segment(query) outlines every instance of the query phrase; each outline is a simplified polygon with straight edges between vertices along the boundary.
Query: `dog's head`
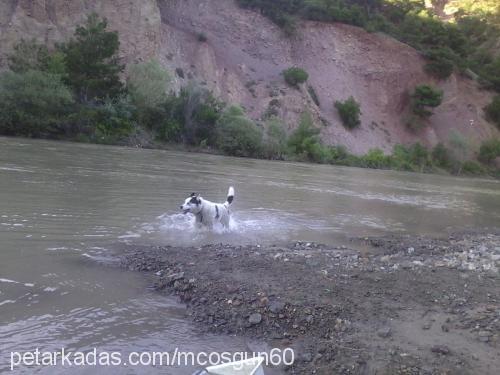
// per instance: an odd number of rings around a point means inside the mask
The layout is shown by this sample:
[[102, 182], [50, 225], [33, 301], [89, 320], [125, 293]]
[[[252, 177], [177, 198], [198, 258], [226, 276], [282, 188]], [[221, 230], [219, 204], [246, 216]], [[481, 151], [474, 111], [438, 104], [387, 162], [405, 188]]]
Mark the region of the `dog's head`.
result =
[[194, 193], [192, 193], [185, 201], [183, 205], [180, 206], [180, 208], [183, 212], [185, 214], [190, 213], [194, 214], [198, 214], [201, 211], [202, 207], [202, 198], [198, 195]]

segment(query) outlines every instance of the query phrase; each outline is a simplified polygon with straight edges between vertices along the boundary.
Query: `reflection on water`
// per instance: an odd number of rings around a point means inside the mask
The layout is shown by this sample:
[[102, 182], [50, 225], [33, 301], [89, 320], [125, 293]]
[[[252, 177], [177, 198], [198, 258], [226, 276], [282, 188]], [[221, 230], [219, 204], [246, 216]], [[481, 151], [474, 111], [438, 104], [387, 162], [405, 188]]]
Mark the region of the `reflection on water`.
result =
[[[148, 286], [141, 275], [123, 271], [106, 265], [110, 260], [110, 250], [116, 242], [151, 244], [199, 245], [208, 242], [239, 243], [276, 243], [297, 240], [337, 243], [347, 237], [399, 232], [439, 235], [469, 227], [496, 227], [500, 222], [500, 184], [495, 181], [290, 163], [271, 162], [185, 153], [0, 138], [0, 372], [7, 365], [3, 356], [12, 349], [27, 350], [35, 347], [54, 348], [65, 346], [81, 350], [95, 346], [102, 349], [119, 351], [164, 349], [182, 345], [186, 349], [204, 350], [208, 347], [219, 350], [244, 349], [246, 343], [236, 338], [216, 338], [198, 337], [185, 317], [183, 308], [164, 297], [146, 291]], [[179, 213], [178, 206], [192, 190], [213, 201], [224, 201], [229, 184], [236, 187], [236, 196], [230, 230], [200, 231], [193, 227], [192, 216]], [[159, 369], [141, 369], [154, 372]]]

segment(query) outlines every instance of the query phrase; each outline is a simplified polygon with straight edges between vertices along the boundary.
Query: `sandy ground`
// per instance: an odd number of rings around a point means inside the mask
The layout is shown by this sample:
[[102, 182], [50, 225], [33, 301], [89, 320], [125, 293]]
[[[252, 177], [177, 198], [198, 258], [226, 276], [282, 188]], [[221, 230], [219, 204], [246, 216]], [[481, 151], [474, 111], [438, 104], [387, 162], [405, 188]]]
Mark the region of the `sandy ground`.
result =
[[144, 272], [159, 292], [177, 295], [188, 307], [188, 313], [201, 331], [262, 339], [273, 347], [291, 347], [295, 349], [296, 360], [293, 366], [281, 369], [285, 374], [497, 374], [500, 367], [499, 333], [500, 329], [500, 233], [461, 233], [442, 239], [415, 237], [395, 237], [352, 239], [351, 246], [324, 246], [312, 243], [293, 243], [286, 246], [243, 246], [209, 245], [201, 247], [148, 247], [129, 246], [124, 251], [121, 262], [122, 266], [131, 270]]

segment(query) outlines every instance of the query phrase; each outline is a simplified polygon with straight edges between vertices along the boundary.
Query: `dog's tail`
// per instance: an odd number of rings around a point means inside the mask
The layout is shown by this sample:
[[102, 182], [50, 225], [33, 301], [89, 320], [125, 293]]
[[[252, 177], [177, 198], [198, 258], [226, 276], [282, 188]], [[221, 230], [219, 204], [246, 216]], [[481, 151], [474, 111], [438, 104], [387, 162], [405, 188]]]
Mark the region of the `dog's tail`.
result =
[[228, 191], [227, 201], [226, 202], [228, 206], [232, 204], [235, 195], [234, 188], [231, 186]]

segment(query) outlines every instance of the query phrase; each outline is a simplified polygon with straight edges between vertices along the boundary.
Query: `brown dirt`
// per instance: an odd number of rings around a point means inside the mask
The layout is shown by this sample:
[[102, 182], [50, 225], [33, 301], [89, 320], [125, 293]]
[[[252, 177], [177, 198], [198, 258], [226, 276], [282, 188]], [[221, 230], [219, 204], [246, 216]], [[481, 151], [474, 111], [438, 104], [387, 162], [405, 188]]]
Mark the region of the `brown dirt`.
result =
[[454, 235], [447, 240], [415, 237], [393, 237], [352, 240], [352, 248], [325, 246], [309, 243], [297, 243], [286, 246], [243, 246], [209, 245], [197, 248], [129, 246], [122, 257], [122, 265], [128, 269], [146, 272], [157, 290], [178, 296], [188, 307], [189, 314], [203, 331], [265, 339], [273, 347], [294, 347], [297, 358], [295, 364], [282, 371], [295, 374], [313, 373], [320, 374], [496, 374], [500, 364], [499, 340], [500, 326], [500, 289], [498, 268], [500, 264], [500, 235], [471, 233]]

